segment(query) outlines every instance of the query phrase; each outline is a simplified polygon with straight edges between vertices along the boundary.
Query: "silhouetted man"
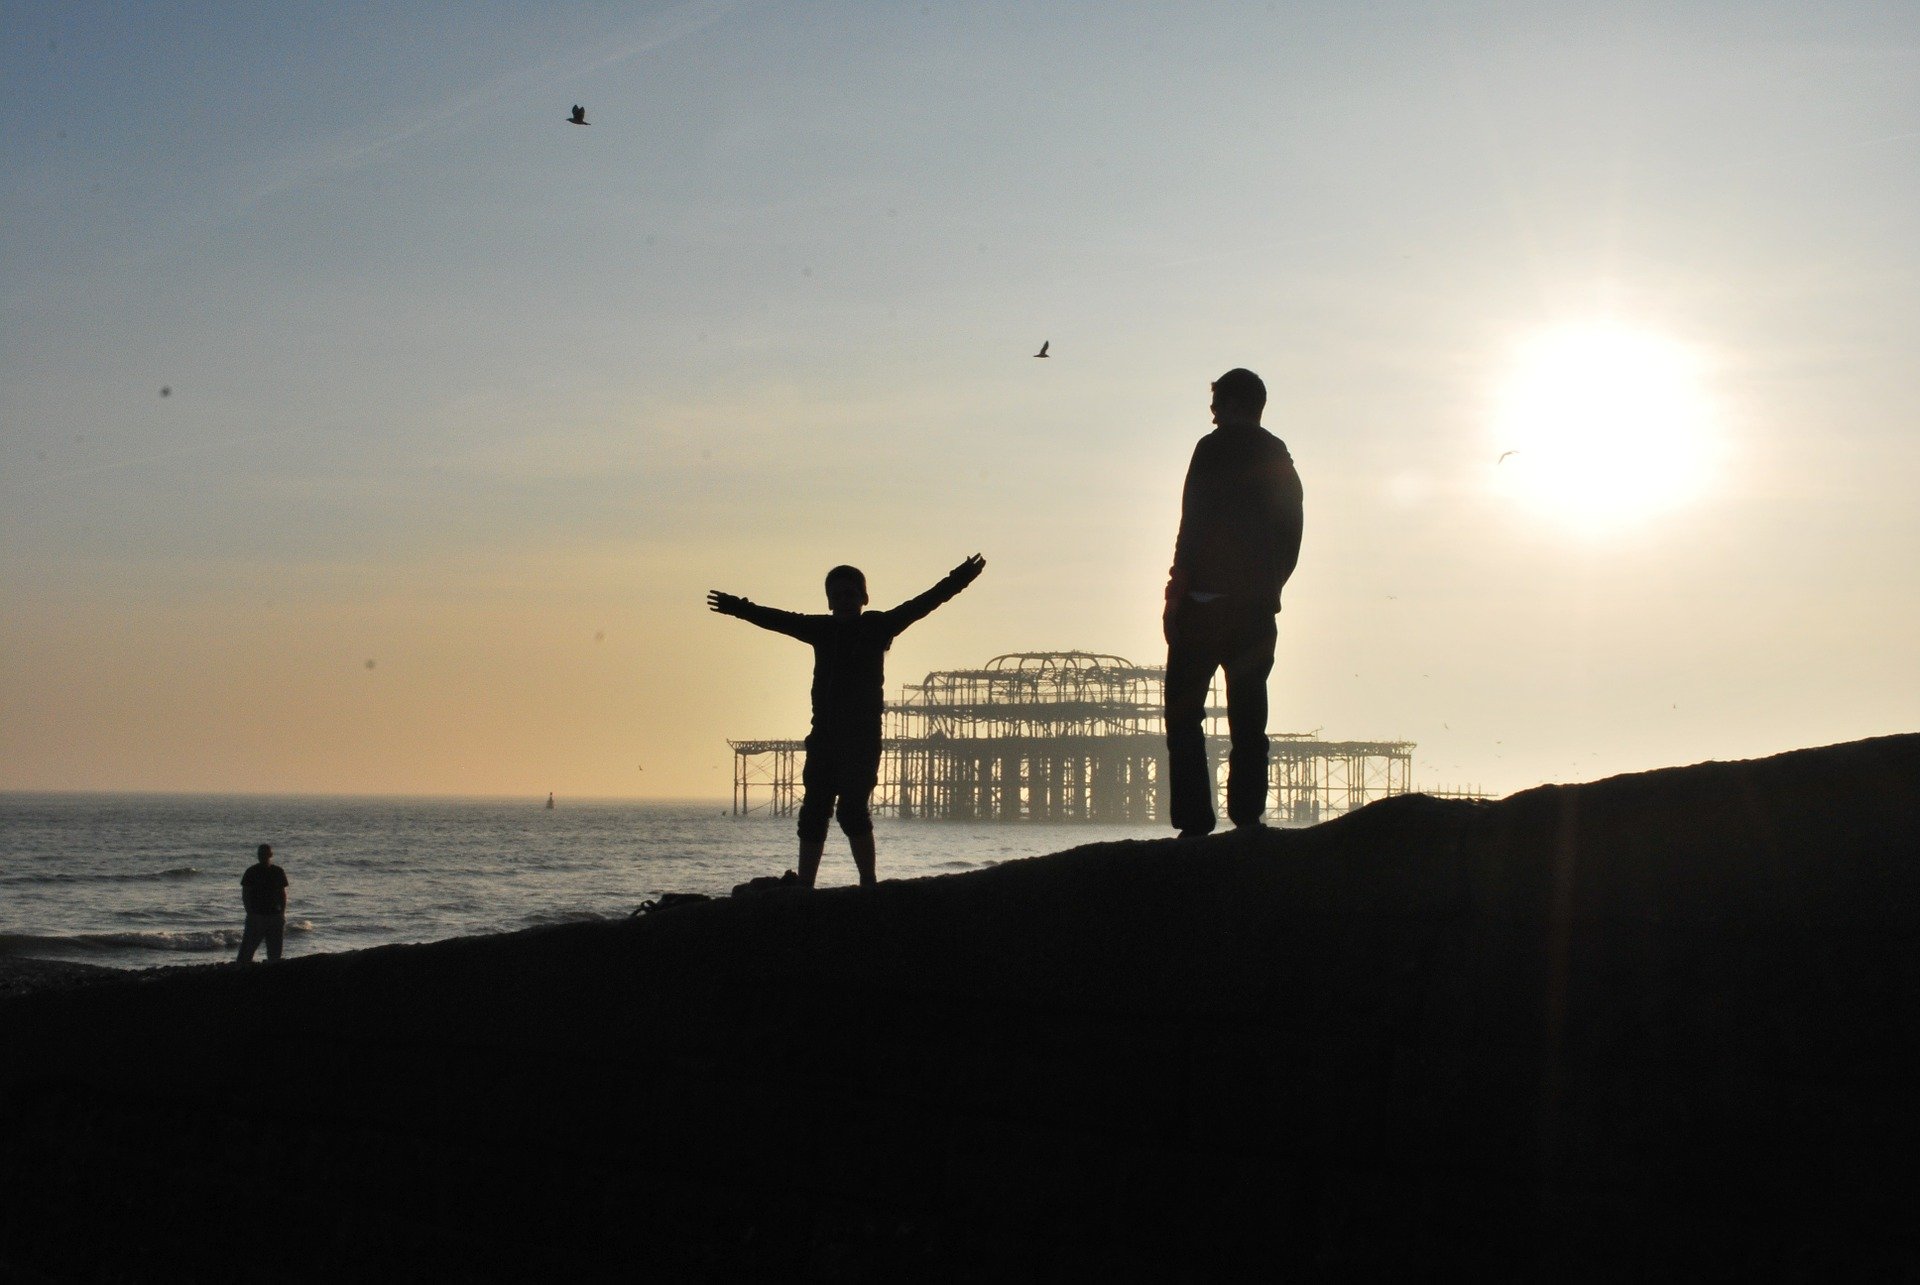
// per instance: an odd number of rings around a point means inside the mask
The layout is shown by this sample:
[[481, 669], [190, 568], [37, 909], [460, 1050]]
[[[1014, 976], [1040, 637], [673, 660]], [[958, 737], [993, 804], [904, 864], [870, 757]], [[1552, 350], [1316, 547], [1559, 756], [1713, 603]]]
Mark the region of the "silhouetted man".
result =
[[836, 566], [827, 573], [824, 586], [831, 614], [809, 615], [769, 608], [721, 591], [708, 592], [709, 608], [811, 644], [815, 657], [811, 691], [812, 719], [802, 776], [803, 798], [799, 814], [799, 879], [806, 888], [814, 885], [831, 816], [835, 814], [849, 842], [863, 888], [876, 883], [874, 836], [868, 800], [877, 782], [880, 758], [885, 654], [896, 636], [966, 588], [981, 572], [985, 561], [977, 554], [965, 560], [932, 588], [888, 611], [865, 612], [869, 599], [863, 572], [849, 565]]
[[1267, 681], [1273, 662], [1281, 591], [1296, 566], [1302, 530], [1302, 487], [1286, 445], [1259, 425], [1266, 399], [1265, 385], [1253, 372], [1236, 367], [1212, 384], [1213, 430], [1197, 443], [1184, 485], [1181, 523], [1166, 595], [1163, 628], [1168, 647], [1165, 706], [1170, 782], [1170, 820], [1184, 838], [1209, 834], [1216, 823], [1205, 749], [1205, 704], [1214, 673], [1224, 668], [1231, 743], [1227, 813], [1236, 826], [1259, 825], [1268, 790]]
[[258, 945], [265, 940], [268, 962], [276, 962], [281, 958], [285, 923], [287, 876], [283, 869], [273, 864], [271, 846], [263, 843], [258, 846], [256, 864], [245, 871], [241, 880], [245, 918], [242, 941], [237, 963], [250, 964]]

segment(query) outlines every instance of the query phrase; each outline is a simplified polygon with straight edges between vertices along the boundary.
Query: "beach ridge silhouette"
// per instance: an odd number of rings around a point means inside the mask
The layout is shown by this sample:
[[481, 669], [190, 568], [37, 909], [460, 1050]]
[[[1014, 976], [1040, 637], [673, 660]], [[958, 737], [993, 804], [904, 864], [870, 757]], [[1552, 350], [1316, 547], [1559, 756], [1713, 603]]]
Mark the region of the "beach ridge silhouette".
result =
[[[0, 1241], [6, 1261], [53, 1275], [130, 1276], [298, 1243], [308, 1275], [605, 1272], [991, 1278], [1470, 1270], [1684, 1274], [1899, 1271], [1918, 1247], [1906, 1202], [1919, 1166], [1905, 1130], [1920, 1054], [1904, 1034], [1920, 999], [1911, 948], [1920, 917], [1920, 733], [1529, 790], [1490, 804], [1401, 795], [1312, 828], [1103, 843], [963, 874], [798, 895], [724, 898], [641, 918], [289, 960], [272, 969], [174, 969], [0, 1001]], [[238, 1220], [204, 1193], [272, 1154], [274, 1222]]]

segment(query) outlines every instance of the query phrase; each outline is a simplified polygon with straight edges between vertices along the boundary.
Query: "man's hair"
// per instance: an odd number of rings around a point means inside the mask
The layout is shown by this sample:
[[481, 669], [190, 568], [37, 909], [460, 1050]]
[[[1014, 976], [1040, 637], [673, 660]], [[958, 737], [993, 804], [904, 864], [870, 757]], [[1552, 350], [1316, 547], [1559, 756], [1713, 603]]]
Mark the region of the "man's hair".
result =
[[272, 855], [272, 847], [268, 844], [262, 843], [257, 847], [256, 854], [256, 858], [270, 858]]
[[1233, 368], [1218, 378], [1212, 386], [1216, 399], [1222, 403], [1257, 413], [1264, 409], [1267, 397], [1265, 385], [1258, 375], [1244, 368]]
[[824, 585], [830, 590], [836, 582], [852, 582], [858, 585], [862, 593], [866, 593], [866, 583], [864, 574], [859, 568], [845, 564], [834, 567], [827, 572]]

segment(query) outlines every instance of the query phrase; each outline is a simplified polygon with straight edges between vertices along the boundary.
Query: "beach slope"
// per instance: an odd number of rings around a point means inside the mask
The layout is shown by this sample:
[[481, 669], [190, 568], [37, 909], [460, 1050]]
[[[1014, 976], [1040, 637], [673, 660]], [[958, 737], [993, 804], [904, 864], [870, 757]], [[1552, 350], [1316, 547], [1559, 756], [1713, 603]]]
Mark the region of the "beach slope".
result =
[[274, 967], [182, 969], [0, 1000], [0, 1265], [61, 1278], [225, 1280], [258, 1274], [331, 1280], [625, 1274], [910, 1278], [1202, 1277], [1418, 1271], [1901, 1274], [1915, 1262], [1916, 1086], [1920, 1078], [1920, 734], [1527, 791], [1491, 805], [1401, 796], [1312, 829], [1096, 845], [962, 875], [808, 894], [780, 891], [660, 911], [645, 918], [294, 960]]

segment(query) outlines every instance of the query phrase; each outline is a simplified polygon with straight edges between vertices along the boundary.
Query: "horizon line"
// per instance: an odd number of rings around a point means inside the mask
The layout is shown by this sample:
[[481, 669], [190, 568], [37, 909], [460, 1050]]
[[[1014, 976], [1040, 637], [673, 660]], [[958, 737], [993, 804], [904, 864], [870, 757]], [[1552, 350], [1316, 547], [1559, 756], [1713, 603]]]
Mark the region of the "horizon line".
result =
[[[184, 790], [125, 788], [26, 788], [0, 787], [0, 798], [43, 796], [96, 797], [308, 799], [366, 800], [499, 801], [530, 799], [543, 805], [544, 795], [539, 792], [527, 794], [393, 793], [281, 790]], [[579, 803], [663, 803], [731, 806], [731, 799], [718, 797], [670, 796], [565, 795], [553, 790], [553, 796]]]

